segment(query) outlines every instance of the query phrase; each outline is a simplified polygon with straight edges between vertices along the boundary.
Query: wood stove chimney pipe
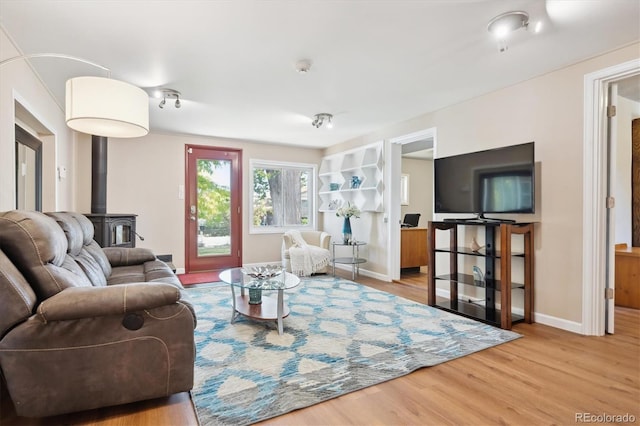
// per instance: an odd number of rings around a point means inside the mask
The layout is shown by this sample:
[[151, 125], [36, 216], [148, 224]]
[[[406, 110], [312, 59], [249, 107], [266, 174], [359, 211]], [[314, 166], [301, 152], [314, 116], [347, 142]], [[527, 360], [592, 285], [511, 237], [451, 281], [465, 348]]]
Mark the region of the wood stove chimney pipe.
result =
[[91, 213], [98, 214], [106, 214], [107, 182], [108, 137], [92, 135], [92, 182], [91, 189], [92, 193], [91, 198]]

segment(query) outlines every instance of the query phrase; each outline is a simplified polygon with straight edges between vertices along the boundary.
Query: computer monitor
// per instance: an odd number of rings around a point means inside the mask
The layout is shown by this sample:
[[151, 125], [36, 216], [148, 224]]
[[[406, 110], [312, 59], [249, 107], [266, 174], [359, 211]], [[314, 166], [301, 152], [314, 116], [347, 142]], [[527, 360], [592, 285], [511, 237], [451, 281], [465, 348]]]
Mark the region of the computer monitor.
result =
[[403, 222], [401, 226], [404, 227], [417, 227], [418, 225], [421, 214], [419, 213], [406, 213], [404, 217]]

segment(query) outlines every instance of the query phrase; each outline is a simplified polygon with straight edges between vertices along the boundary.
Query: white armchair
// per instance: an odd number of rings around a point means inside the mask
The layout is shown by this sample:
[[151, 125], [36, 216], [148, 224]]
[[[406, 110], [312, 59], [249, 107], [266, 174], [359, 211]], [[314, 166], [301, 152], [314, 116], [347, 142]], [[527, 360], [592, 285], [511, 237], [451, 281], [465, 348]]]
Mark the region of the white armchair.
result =
[[[323, 248], [328, 251], [329, 249], [331, 237], [328, 233], [321, 231], [300, 231], [300, 234], [307, 244]], [[282, 264], [287, 272], [291, 272], [291, 264], [289, 250], [293, 243], [291, 236], [286, 232], [283, 236], [281, 252]], [[329, 265], [312, 272], [315, 273], [329, 273]]]

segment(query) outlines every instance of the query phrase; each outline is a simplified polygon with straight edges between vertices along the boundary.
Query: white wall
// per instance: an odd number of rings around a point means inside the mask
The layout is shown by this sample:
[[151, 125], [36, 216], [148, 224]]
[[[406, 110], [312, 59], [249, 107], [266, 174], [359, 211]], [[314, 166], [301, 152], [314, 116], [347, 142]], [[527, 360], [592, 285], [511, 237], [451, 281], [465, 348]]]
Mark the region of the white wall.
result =
[[[23, 120], [29, 119], [34, 122], [27, 123], [27, 128], [43, 141], [43, 211], [60, 210], [74, 210], [74, 133], [66, 125], [62, 108], [55, 102], [47, 89], [23, 59], [0, 66], [0, 211], [15, 209], [15, 131], [16, 115], [22, 115]], [[20, 54], [4, 31], [0, 27], [0, 61]], [[56, 173], [57, 167], [67, 167], [67, 179], [58, 179]], [[16, 110], [16, 102], [24, 107], [24, 111]]]
[[[536, 141], [537, 183], [536, 215], [504, 216], [524, 221], [537, 221], [535, 233], [535, 311], [539, 318], [550, 318], [574, 324], [582, 321], [582, 243], [583, 187], [582, 176], [583, 154], [583, 111], [584, 75], [637, 58], [640, 44], [634, 44], [551, 73], [395, 125], [330, 148], [334, 152], [383, 139], [388, 139], [429, 128], [437, 128], [437, 156], [445, 156], [532, 141]], [[384, 215], [379, 215], [377, 227], [381, 226]], [[386, 272], [386, 264], [374, 266]]]
[[632, 246], [632, 173], [631, 167], [632, 149], [632, 120], [640, 117], [640, 103], [628, 99], [623, 97], [618, 97], [618, 101], [616, 118], [617, 124], [616, 159], [614, 180], [615, 214], [615, 243], [625, 243], [629, 246]]

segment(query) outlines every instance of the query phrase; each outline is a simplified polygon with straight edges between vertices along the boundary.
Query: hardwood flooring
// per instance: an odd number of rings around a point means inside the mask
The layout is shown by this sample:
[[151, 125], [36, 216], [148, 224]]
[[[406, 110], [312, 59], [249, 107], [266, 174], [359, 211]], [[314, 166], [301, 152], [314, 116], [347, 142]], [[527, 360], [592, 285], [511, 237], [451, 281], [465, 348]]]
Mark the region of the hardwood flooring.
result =
[[[507, 424], [518, 425], [576, 424], [579, 416], [594, 423], [599, 418], [590, 416], [634, 416], [636, 424], [640, 423], [640, 310], [617, 307], [616, 312], [616, 334], [603, 337], [587, 337], [538, 324], [516, 324], [513, 330], [525, 336], [520, 339], [433, 367], [422, 369], [408, 375], [266, 421], [260, 425], [487, 425]], [[128, 425], [197, 425], [189, 394], [184, 393], [161, 399], [43, 419], [17, 418], [5, 391], [1, 389], [0, 425], [73, 425], [78, 424], [111, 426]], [[426, 304], [426, 273], [404, 275], [400, 282], [388, 283], [361, 276], [358, 282]], [[340, 273], [350, 279], [350, 273]], [[604, 420], [617, 420], [611, 417]]]

